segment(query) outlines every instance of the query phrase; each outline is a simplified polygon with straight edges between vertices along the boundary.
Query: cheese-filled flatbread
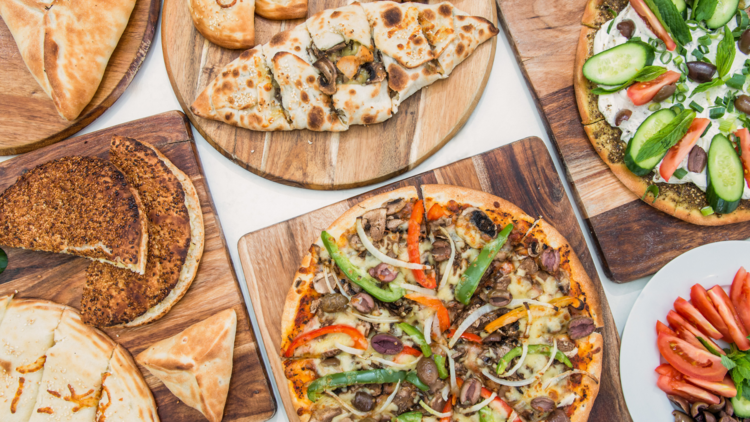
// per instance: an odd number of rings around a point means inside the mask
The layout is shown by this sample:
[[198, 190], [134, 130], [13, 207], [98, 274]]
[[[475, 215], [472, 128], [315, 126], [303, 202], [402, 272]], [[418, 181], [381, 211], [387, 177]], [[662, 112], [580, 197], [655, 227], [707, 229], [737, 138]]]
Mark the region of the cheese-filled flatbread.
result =
[[307, 63], [314, 64], [314, 59], [310, 57], [309, 50], [312, 43], [312, 39], [304, 23], [292, 29], [281, 32], [273, 36], [269, 42], [263, 45], [262, 51], [266, 59], [268, 68], [274, 71], [273, 60], [277, 53], [282, 52], [288, 52], [297, 56]]
[[221, 121], [243, 128], [259, 131], [279, 131], [292, 129], [281, 103], [280, 92], [278, 86], [274, 81], [270, 70], [267, 66], [262, 50], [262, 46], [257, 46], [253, 49], [242, 52], [239, 58], [228, 64], [222, 69], [217, 77], [204, 89], [191, 106], [191, 111], [198, 116]]
[[66, 308], [63, 312], [61, 321], [54, 332], [54, 345], [48, 350], [38, 396], [29, 422], [50, 422], [62, 420], [73, 422], [89, 422], [94, 420], [100, 398], [103, 375], [107, 369], [116, 344], [100, 331], [83, 323], [78, 312], [71, 308]]
[[345, 44], [353, 41], [372, 49], [372, 37], [370, 27], [364, 10], [357, 1], [352, 4], [334, 9], [327, 9], [312, 16], [306, 22], [306, 26], [316, 47], [323, 51], [328, 50], [343, 43]]
[[401, 64], [408, 68], [414, 68], [431, 60], [435, 57], [419, 23], [419, 9], [410, 3], [401, 4], [388, 1], [381, 1], [372, 3], [366, 3], [361, 6], [365, 9], [372, 31], [373, 38], [378, 49], [397, 60]]
[[235, 311], [230, 308], [190, 327], [178, 334], [154, 344], [137, 356], [137, 361], [143, 365], [155, 376], [160, 379], [175, 396], [186, 404], [198, 410], [211, 422], [221, 422], [229, 388], [233, 365], [233, 356], [237, 319]]
[[283, 20], [303, 18], [307, 16], [307, 6], [308, 0], [256, 0], [256, 12], [258, 15], [267, 19], [276, 20]]
[[195, 27], [208, 40], [222, 47], [232, 49], [240, 49], [249, 48], [255, 45], [255, 35], [254, 20], [255, 0], [188, 0], [187, 4]]
[[[42, 378], [45, 371], [48, 351], [54, 344], [54, 332], [61, 319], [65, 306], [46, 301], [31, 299], [16, 299], [11, 301], [0, 324], [0, 419], [4, 422], [24, 422], [29, 420], [34, 409]], [[6, 300], [0, 298], [0, 302], [7, 303]]]
[[67, 120], [74, 120], [92, 99], [102, 79], [109, 60], [123, 33], [135, 4], [135, 0], [106, 0], [95, 3], [78, 0], [51, 0], [36, 2], [29, 2], [21, 0], [5, 0], [0, 3], [0, 15], [14, 37], [26, 65], [47, 95], [51, 97], [60, 116]]
[[426, 38], [432, 47], [435, 57], [439, 57], [455, 39], [457, 35], [455, 30], [453, 17], [455, 8], [450, 2], [443, 2], [438, 4], [421, 4], [417, 5], [419, 12], [419, 22]]
[[109, 362], [109, 366], [103, 376], [101, 396], [98, 404], [95, 422], [128, 422], [132, 421], [147, 422], [160, 422], [153, 396], [140, 371], [128, 351], [118, 344]]
[[389, 93], [387, 81], [361, 85], [359, 84], [350, 84], [338, 85], [336, 94], [333, 97], [333, 102], [335, 109], [341, 113], [340, 118], [345, 124], [352, 125], [368, 125], [382, 122], [388, 119], [392, 116], [392, 102]]
[[428, 86], [444, 77], [440, 72], [439, 64], [433, 60], [413, 69], [406, 68], [400, 64], [394, 59], [384, 54], [383, 56], [383, 62], [388, 75], [388, 80], [389, 88], [393, 91], [392, 104], [393, 113], [396, 113], [400, 104], [424, 87]]
[[441, 71], [445, 77], [449, 76], [456, 67], [470, 56], [481, 44], [497, 35], [499, 31], [493, 23], [484, 18], [476, 16], [469, 16], [465, 13], [453, 7], [453, 13], [454, 27], [456, 35], [437, 59], [441, 67]]
[[545, 221], [535, 221], [516, 206], [500, 198], [479, 191], [447, 185], [423, 185], [421, 201], [412, 186], [371, 197], [350, 209], [328, 228], [303, 259], [286, 299], [282, 322], [281, 354], [292, 402], [302, 422], [403, 418], [433, 422], [443, 418], [464, 422], [495, 421], [586, 421], [597, 393], [602, 361], [603, 338], [595, 329], [603, 325], [598, 294], [568, 242]]

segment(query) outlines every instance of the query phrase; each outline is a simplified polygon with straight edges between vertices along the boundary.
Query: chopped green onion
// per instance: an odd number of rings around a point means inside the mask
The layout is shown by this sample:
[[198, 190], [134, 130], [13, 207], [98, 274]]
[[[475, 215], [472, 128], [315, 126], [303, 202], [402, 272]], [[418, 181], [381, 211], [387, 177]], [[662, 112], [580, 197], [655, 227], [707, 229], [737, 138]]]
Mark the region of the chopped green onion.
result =
[[651, 111], [656, 111], [662, 108], [660, 103], [653, 103], [649, 105], [648, 110]]
[[711, 43], [712, 42], [710, 37], [707, 35], [706, 35], [699, 37], [697, 40], [700, 45], [702, 45], [709, 46]]
[[678, 114], [685, 109], [683, 105], [678, 103], [678, 104], [673, 105], [670, 109], [676, 114]]
[[686, 82], [687, 78], [686, 74], [687, 72], [687, 68], [685, 64], [684, 63], [680, 66], [685, 66], [685, 72], [682, 73], [679, 79], [679, 82], [682, 83]]
[[724, 116], [726, 109], [723, 107], [714, 107], [716, 108], [711, 108], [709, 112], [709, 117], [712, 119], [718, 119]]
[[702, 107], [694, 101], [690, 101], [692, 102], [688, 106], [697, 112], [700, 113], [704, 111], [704, 108]]
[[719, 106], [723, 106], [724, 104], [724, 99], [721, 97], [717, 97], [714, 102], [715, 105]]
[[688, 172], [684, 169], [683, 168], [679, 168], [674, 171], [673, 175], [679, 179], [683, 179], [685, 175], [687, 175]]
[[719, 120], [719, 129], [721, 132], [728, 133], [734, 132], [736, 129], [735, 123], [737, 119], [735, 116], [730, 115], [726, 118], [722, 119]]
[[666, 51], [662, 53], [660, 57], [660, 61], [664, 64], [668, 64], [672, 59], [672, 55], [670, 52]]
[[750, 70], [747, 68], [743, 68], [741, 71], [742, 74], [748, 76], [746, 75], [750, 74]]
[[734, 100], [735, 99], [728, 99], [727, 104], [727, 111], [728, 113], [732, 113], [735, 111]]
[[680, 84], [677, 84], [677, 91], [683, 93], [688, 92], [689, 89], [686, 84], [682, 83], [678, 83]]
[[684, 59], [683, 60], [682, 56], [678, 56], [674, 58], [674, 62], [677, 66], [678, 65], [682, 63], [683, 63]]
[[709, 122], [709, 124], [701, 135], [701, 137], [704, 137], [708, 131], [711, 127], [713, 122]]
[[741, 74], [735, 74], [729, 79], [725, 82], [726, 85], [732, 88], [740, 90], [744, 88], [743, 87], [746, 81], [746, 79], [745, 75]]
[[744, 66], [746, 67], [750, 67], [750, 59], [748, 59], [744, 62]]
[[655, 202], [659, 195], [659, 188], [656, 184], [651, 184], [646, 190], [641, 200], [645, 201], [645, 200], [649, 193], [651, 193], [654, 199], [652, 202], [653, 203]]
[[703, 216], [709, 216], [715, 213], [712, 207], [711, 206], [707, 206], [703, 208], [700, 211]]
[[675, 98], [676, 98], [677, 102], [684, 102], [686, 99], [686, 95], [682, 93], [678, 93], [680, 94], [677, 94]]
[[[681, 78], [680, 77], [680, 82], [684, 82], [686, 80], [686, 76], [684, 76], [688, 73], [688, 69], [686, 63], [683, 62], [678, 65], [678, 67], [681, 73], [683, 74]], [[683, 80], [683, 77], [685, 77], [685, 80]]]
[[708, 47], [704, 45], [700, 45], [698, 48], [702, 54], [703, 52], [704, 56], [706, 54], [709, 52], [709, 48]]
[[700, 59], [704, 58], [704, 54], [702, 52], [697, 49], [695, 50], [693, 50], [692, 55], [698, 59]]

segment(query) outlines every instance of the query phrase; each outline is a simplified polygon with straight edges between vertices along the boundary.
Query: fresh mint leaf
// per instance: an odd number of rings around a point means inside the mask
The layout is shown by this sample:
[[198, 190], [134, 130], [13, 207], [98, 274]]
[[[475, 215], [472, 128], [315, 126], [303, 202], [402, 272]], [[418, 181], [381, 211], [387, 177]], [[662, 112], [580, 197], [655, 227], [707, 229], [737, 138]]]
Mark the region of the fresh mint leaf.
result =
[[734, 368], [734, 371], [736, 371], [745, 379], [750, 379], [750, 368], [747, 367], [742, 365], [739, 365]]
[[691, 98], [695, 95], [706, 91], [712, 88], [721, 86], [725, 83], [722, 79], [718, 78], [709, 82], [703, 83], [694, 89], [690, 96]]
[[656, 133], [646, 140], [636, 158], [636, 162], [640, 162], [654, 157], [661, 156], [666, 153], [668, 149], [672, 147], [684, 137], [696, 116], [696, 112], [691, 109], [686, 109], [679, 114], [669, 123]]
[[727, 75], [732, 66], [735, 57], [736, 51], [734, 43], [734, 37], [726, 24], [724, 27], [724, 36], [718, 45], [717, 49], [716, 64], [718, 70], [719, 78], [722, 78]]
[[609, 88], [598, 87], [592, 90], [592, 93], [596, 95], [602, 95], [617, 92], [627, 87], [636, 82], [645, 82], [653, 80], [667, 72], [666, 68], [658, 66], [646, 66], [633, 77], [623, 84]]
[[735, 362], [728, 357], [722, 354], [721, 358], [721, 362], [723, 366], [729, 370], [733, 370], [736, 366]]
[[750, 382], [749, 384], [747, 380], [745, 380], [744, 384], [740, 384], [742, 385], [741, 391], [740, 393], [740, 388], [738, 388], [738, 394], [741, 394], [743, 398], [747, 399], [745, 400], [750, 400]]
[[647, 5], [657, 18], [673, 37], [676, 42], [681, 45], [686, 45], [692, 41], [692, 36], [688, 27], [674, 3], [670, 0], [645, 0]]
[[699, 0], [695, 6], [693, 10], [692, 19], [698, 22], [709, 19], [713, 15], [719, 0]]

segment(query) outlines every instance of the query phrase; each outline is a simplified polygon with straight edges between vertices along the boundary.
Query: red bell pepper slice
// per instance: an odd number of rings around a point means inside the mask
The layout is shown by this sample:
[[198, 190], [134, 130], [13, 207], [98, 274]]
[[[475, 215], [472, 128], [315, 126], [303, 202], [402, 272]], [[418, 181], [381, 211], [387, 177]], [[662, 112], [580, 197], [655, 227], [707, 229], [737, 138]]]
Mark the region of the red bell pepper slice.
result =
[[417, 294], [408, 294], [404, 297], [420, 304], [435, 310], [439, 323], [441, 332], [447, 331], [450, 327], [450, 316], [448, 311], [440, 299]]
[[740, 140], [741, 161], [743, 165], [744, 171], [744, 175], [746, 182], [747, 186], [750, 187], [750, 132], [747, 128], [743, 128], [735, 132], [735, 134]]
[[676, 45], [667, 31], [663, 26], [654, 13], [650, 9], [643, 0], [630, 0], [631, 5], [638, 15], [643, 18], [654, 33], [658, 37], [665, 43], [667, 50], [672, 51], [676, 50]]
[[715, 339], [721, 339], [722, 335], [694, 306], [684, 299], [679, 297], [675, 300], [674, 305], [675, 309], [679, 315], [683, 317], [702, 332], [705, 335]]
[[[461, 334], [460, 338], [464, 339], [471, 342], [478, 343], [482, 343], [482, 338], [478, 335], [466, 332], [465, 332]], [[456, 331], [456, 329], [451, 329], [451, 330], [446, 337], [450, 339], [451, 338], [452, 338]]]
[[750, 350], [750, 341], [746, 338], [747, 334], [729, 298], [724, 290], [719, 286], [715, 286], [708, 290], [708, 294], [715, 306], [719, 314], [727, 325], [730, 336], [727, 340], [731, 339], [741, 351]]
[[394, 359], [394, 363], [398, 363], [402, 362], [405, 357], [408, 356], [418, 357], [422, 356], [422, 351], [411, 347], [407, 345], [403, 345], [403, 349]]
[[693, 306], [698, 309], [701, 313], [722, 335], [724, 339], [730, 339], [728, 328], [712, 303], [705, 288], [699, 284], [695, 284], [691, 289], [691, 301]]
[[662, 87], [673, 84], [678, 81], [681, 75], [680, 73], [673, 71], [667, 71], [667, 72], [650, 81], [635, 83], [628, 88], [627, 93], [634, 105], [643, 105], [651, 101]]
[[727, 375], [722, 382], [711, 382], [692, 377], [685, 377], [685, 380], [712, 393], [722, 397], [731, 398], [735, 397], [737, 394], [737, 390], [735, 385], [729, 375]]
[[[507, 417], [511, 415], [514, 409], [504, 401], [497, 395], [489, 405], [492, 409], [498, 411], [502, 415]], [[481, 397], [486, 400], [493, 394], [487, 389], [482, 386], [481, 393]], [[461, 388], [463, 384], [464, 380], [457, 376], [456, 380], [458, 387]], [[511, 422], [524, 422], [518, 416]]]
[[[450, 396], [442, 410], [442, 413], [447, 413], [451, 411], [452, 409], [452, 404], [453, 396]], [[451, 422], [451, 416], [447, 416], [440, 419], [440, 422]]]
[[435, 203], [430, 209], [427, 214], [427, 219], [431, 221], [434, 221], [440, 219], [440, 218], [449, 214], [447, 210], [439, 204]]
[[717, 404], [720, 402], [720, 398], [708, 392], [703, 389], [680, 380], [674, 379], [665, 375], [660, 375], [657, 382], [657, 387], [668, 394], [679, 396], [691, 401], [701, 401], [710, 404]]
[[[660, 166], [659, 171], [661, 176], [664, 180], [668, 181], [686, 156], [687, 156], [710, 123], [710, 119], [702, 118], [695, 118], [692, 123], [686, 134], [677, 144], [670, 148], [664, 157]], [[747, 169], [746, 176], [747, 178]]]
[[744, 327], [746, 333], [750, 324], [750, 274], [742, 267], [740, 267], [733, 280], [730, 291], [730, 300], [738, 316]]
[[292, 357], [295, 350], [300, 346], [318, 337], [329, 334], [336, 333], [343, 333], [348, 335], [353, 340], [355, 348], [365, 350], [368, 348], [368, 340], [355, 328], [347, 325], [343, 325], [333, 325], [320, 328], [303, 334], [295, 338], [284, 353], [284, 357]]
[[679, 336], [673, 330], [663, 323], [661, 321], [657, 320], [656, 329], [657, 335], [662, 334], [662, 333], [671, 335], [675, 336]]
[[[421, 255], [419, 245], [421, 226], [424, 216], [424, 205], [422, 199], [416, 202], [413, 208], [408, 225], [407, 240], [407, 249], [409, 258], [409, 262], [421, 264]], [[422, 286], [429, 289], [433, 289], [437, 286], [434, 273], [430, 273], [430, 275], [425, 275], [424, 270], [411, 270], [417, 282]]]
[[[674, 311], [669, 311], [667, 318], [668, 322], [673, 326], [680, 336], [680, 337], [689, 342], [698, 348], [705, 349], [702, 344], [698, 341], [697, 337], [701, 337], [705, 341], [710, 344], [713, 348], [723, 354], [725, 354], [720, 347], [708, 337]], [[683, 335], [682, 330], [690, 333], [690, 335]], [[688, 338], [696, 337], [694, 341], [688, 340]], [[695, 344], [696, 341], [698, 345]]]

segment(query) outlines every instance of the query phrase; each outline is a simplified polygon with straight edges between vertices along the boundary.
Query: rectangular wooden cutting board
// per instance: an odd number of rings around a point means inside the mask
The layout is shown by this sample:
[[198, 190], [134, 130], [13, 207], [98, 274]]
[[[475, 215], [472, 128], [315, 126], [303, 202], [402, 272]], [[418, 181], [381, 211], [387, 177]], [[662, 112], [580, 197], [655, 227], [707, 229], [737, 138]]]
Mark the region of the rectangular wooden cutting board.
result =
[[532, 216], [541, 216], [566, 238], [580, 258], [587, 272], [594, 282], [602, 302], [602, 309], [605, 325], [602, 330], [605, 346], [600, 392], [590, 416], [590, 421], [630, 421], [620, 385], [619, 368], [619, 337], [593, 262], [573, 210], [546, 146], [539, 138], [533, 137], [418, 175], [243, 236], [239, 242], [239, 253], [249, 292], [282, 401], [291, 422], [298, 420], [291, 402], [279, 356], [281, 316], [286, 296], [300, 262], [317, 236], [350, 207], [374, 195], [402, 187], [436, 183], [458, 185], [491, 193], [510, 201]]
[[[235, 275], [222, 231], [200, 163], [187, 119], [181, 112], [173, 111], [70, 139], [0, 163], [0, 192], [6, 189], [24, 172], [42, 163], [65, 156], [80, 155], [107, 158], [111, 137], [115, 135], [127, 136], [152, 144], [190, 177], [198, 193], [202, 208], [205, 230], [205, 244], [203, 256], [196, 278], [186, 294], [165, 317], [153, 323], [135, 328], [113, 328], [104, 330], [114, 340], [126, 347], [134, 356], [153, 343], [178, 333], [193, 324], [203, 320], [224, 309], [235, 308], [238, 319], [231, 384], [225, 409], [224, 422], [237, 421], [250, 422], [267, 420], [276, 412], [276, 405], [251, 326], [245, 303]], [[0, 295], [16, 292], [16, 297], [45, 299], [80, 308], [81, 296], [86, 277], [85, 272], [90, 260], [66, 255], [4, 248], [9, 255], [8, 269], [0, 275]], [[159, 415], [162, 421], [205, 421], [205, 417], [199, 412], [182, 403], [156, 378], [141, 366], [141, 370], [156, 399]]]
[[[585, 6], [589, 0], [497, 0], [500, 19], [539, 108], [545, 119], [545, 123], [561, 157], [578, 204], [584, 215], [603, 258], [604, 269], [608, 276], [618, 282], [628, 282], [654, 273], [678, 255], [704, 244], [733, 239], [747, 239], [750, 235], [750, 222], [717, 227], [707, 227], [690, 224], [659, 211], [644, 203], [621, 183], [599, 157], [584, 132], [576, 103], [573, 85], [576, 49], [582, 29], [581, 20]], [[616, 0], [594, 0], [600, 3], [614, 4]]]

